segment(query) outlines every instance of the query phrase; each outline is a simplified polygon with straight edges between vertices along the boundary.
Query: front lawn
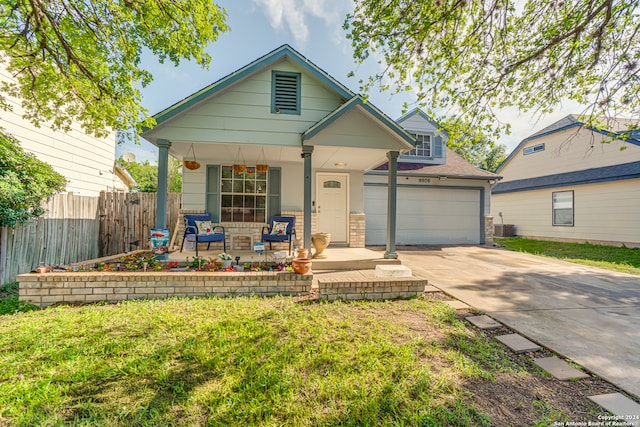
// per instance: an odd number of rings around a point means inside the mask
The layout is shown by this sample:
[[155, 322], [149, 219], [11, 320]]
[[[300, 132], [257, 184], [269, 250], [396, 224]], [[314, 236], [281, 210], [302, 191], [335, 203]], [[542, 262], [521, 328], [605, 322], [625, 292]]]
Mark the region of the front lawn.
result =
[[132, 425], [285, 426], [388, 426], [551, 425], [556, 421], [595, 419], [597, 408], [584, 397], [610, 390], [599, 380], [584, 382], [562, 382], [549, 377], [533, 367], [529, 356], [513, 355], [485, 333], [467, 326], [452, 308], [438, 301], [422, 299], [406, 301], [342, 303], [301, 303], [292, 298], [172, 299], [77, 307], [58, 307], [0, 317], [0, 425], [39, 425], [128, 426]]
[[517, 238], [495, 238], [494, 241], [506, 249], [556, 258], [572, 262], [606, 269], [640, 276], [640, 249], [634, 248], [614, 247], [590, 244], [559, 242]]

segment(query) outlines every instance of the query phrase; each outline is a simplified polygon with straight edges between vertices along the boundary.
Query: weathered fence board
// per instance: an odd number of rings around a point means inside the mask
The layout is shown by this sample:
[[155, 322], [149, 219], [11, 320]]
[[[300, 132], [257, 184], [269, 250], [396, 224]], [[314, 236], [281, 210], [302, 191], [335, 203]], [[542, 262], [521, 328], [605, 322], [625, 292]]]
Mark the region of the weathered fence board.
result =
[[[106, 256], [138, 249], [148, 248], [151, 228], [155, 227], [156, 219], [155, 213], [157, 197], [157, 193], [101, 193], [101, 199], [99, 215], [100, 225], [100, 238], [99, 247], [100, 256]], [[169, 193], [167, 199], [167, 216], [166, 221], [167, 227], [171, 228], [178, 218], [180, 206], [181, 193]]]
[[[0, 284], [12, 282], [17, 274], [28, 272], [41, 264], [52, 265], [63, 265], [148, 247], [150, 228], [155, 227], [156, 193], [142, 193], [102, 192], [100, 197], [81, 196], [70, 194], [57, 195], [49, 199], [44, 205], [46, 212], [44, 216], [26, 224], [13, 227], [0, 227]], [[178, 218], [180, 207], [181, 193], [169, 193], [167, 201], [167, 227], [171, 228]]]

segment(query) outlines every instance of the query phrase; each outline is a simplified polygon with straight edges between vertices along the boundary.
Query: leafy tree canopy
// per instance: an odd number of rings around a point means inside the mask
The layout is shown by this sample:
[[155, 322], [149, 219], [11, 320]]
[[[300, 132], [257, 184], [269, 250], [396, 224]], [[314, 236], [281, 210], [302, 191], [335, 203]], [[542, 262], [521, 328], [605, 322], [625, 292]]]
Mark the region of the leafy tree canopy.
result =
[[78, 120], [87, 132], [106, 137], [110, 129], [138, 129], [155, 124], [145, 108], [141, 107], [140, 85], [144, 87], [152, 80], [152, 74], [139, 67], [142, 52], [146, 49], [158, 57], [162, 64], [167, 59], [177, 66], [184, 58], [208, 67], [211, 57], [203, 50], [222, 33], [228, 30], [226, 23], [226, 11], [209, 0], [92, 0], [6, 0], [0, 3], [0, 60], [15, 78], [14, 82], [3, 82], [0, 86], [0, 102], [4, 93], [21, 99], [27, 118], [37, 125], [49, 121], [54, 129], [69, 130], [73, 118]]
[[493, 110], [511, 107], [540, 114], [550, 112], [566, 98], [588, 106], [583, 113], [586, 124], [604, 127], [606, 123], [598, 122], [599, 118], [609, 118], [620, 115], [640, 120], [640, 25], [639, 0], [579, 0], [549, 1], [527, 0], [520, 2], [497, 0], [480, 1], [476, 0], [358, 0], [353, 14], [348, 15], [344, 25], [352, 42], [356, 61], [361, 63], [371, 56], [380, 54], [383, 70], [360, 84], [365, 92], [375, 86], [394, 91], [416, 90], [418, 103], [431, 117], [438, 118], [455, 116], [457, 120], [447, 122], [446, 129], [452, 139], [477, 131], [496, 136], [509, 128], [497, 120]]
[[[139, 162], [128, 162], [120, 158], [118, 164], [127, 169], [137, 183], [136, 187], [131, 188], [131, 190], [143, 192], [157, 192], [158, 171], [158, 167], [152, 164], [148, 161]], [[168, 192], [182, 192], [182, 178], [179, 169], [181, 165], [180, 161], [173, 157], [169, 157], [168, 172]]]
[[454, 151], [470, 163], [479, 168], [487, 171], [494, 172], [506, 158], [506, 146], [502, 144], [495, 144], [485, 140], [469, 143], [457, 144], [451, 147]]
[[13, 226], [19, 223], [25, 222], [32, 218], [39, 216], [44, 213], [40, 202], [58, 192], [65, 190], [66, 180], [62, 175], [58, 173], [48, 164], [39, 160], [32, 154], [24, 152], [19, 143], [15, 138], [0, 132], [0, 226]]

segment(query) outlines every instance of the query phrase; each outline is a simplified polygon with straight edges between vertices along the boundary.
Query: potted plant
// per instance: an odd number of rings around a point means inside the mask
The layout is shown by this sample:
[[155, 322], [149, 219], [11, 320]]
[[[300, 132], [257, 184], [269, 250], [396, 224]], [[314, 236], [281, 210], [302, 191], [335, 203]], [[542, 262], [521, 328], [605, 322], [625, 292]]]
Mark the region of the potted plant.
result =
[[218, 258], [222, 261], [223, 265], [223, 269], [224, 267], [225, 269], [231, 266], [232, 262], [232, 256], [228, 254], [223, 252], [223, 253], [218, 254]]

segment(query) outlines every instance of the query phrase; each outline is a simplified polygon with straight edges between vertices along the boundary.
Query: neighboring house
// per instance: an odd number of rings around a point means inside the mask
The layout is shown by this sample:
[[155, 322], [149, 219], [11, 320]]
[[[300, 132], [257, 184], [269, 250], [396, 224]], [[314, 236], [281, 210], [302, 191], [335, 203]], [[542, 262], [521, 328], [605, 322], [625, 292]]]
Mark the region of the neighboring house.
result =
[[[86, 134], [78, 124], [74, 123], [71, 131], [67, 132], [53, 130], [44, 124], [39, 128], [22, 117], [23, 111], [19, 100], [6, 96], [7, 103], [12, 107], [12, 111], [0, 111], [0, 126], [5, 133], [13, 135], [17, 139], [24, 150], [32, 153], [39, 159], [49, 164], [58, 172], [67, 178], [68, 182], [66, 188], [67, 192], [85, 196], [98, 196], [101, 191], [128, 191], [128, 187], [121, 179], [115, 169], [116, 151], [115, 132], [106, 138], [99, 138]], [[0, 82], [9, 82], [13, 80], [5, 68], [0, 67]]]
[[619, 120], [610, 124], [607, 130], [600, 130], [584, 126], [575, 115], [570, 115], [523, 140], [496, 171], [504, 178], [492, 191], [492, 211], [496, 223], [514, 224], [517, 236], [566, 241], [587, 242], [640, 247], [640, 224], [638, 217], [640, 210], [640, 133], [636, 131], [627, 131], [630, 121]]
[[[488, 209], [488, 180], [496, 176], [474, 169], [445, 164], [445, 154], [459, 165], [464, 162], [444, 147], [433, 125], [407, 116], [397, 123], [347, 88], [288, 45], [283, 45], [246, 66], [206, 87], [156, 115], [157, 126], [145, 132], [143, 137], [159, 147], [159, 181], [166, 180], [166, 170], [160, 165], [169, 154], [183, 160], [195, 160], [202, 166], [195, 170], [183, 169], [183, 211], [192, 213], [209, 212], [213, 220], [226, 226], [231, 251], [236, 248], [236, 240], [250, 238], [252, 243], [260, 239], [260, 229], [274, 214], [296, 215], [298, 238], [305, 246], [309, 245], [311, 233], [319, 231], [332, 234], [331, 243], [362, 248], [366, 242], [387, 243], [387, 257], [393, 257], [393, 243], [387, 239], [387, 215], [393, 225], [397, 215], [388, 208], [387, 198], [395, 194], [408, 197], [435, 197], [432, 204], [427, 200], [419, 207], [424, 215], [437, 211], [433, 216], [414, 223], [426, 240], [406, 243], [479, 243], [483, 241], [481, 217]], [[426, 191], [412, 192], [404, 180], [398, 194], [396, 184], [376, 186], [377, 178], [385, 178], [370, 170], [391, 158], [391, 170], [396, 171], [398, 155], [414, 149], [416, 145], [416, 129], [420, 135], [420, 156], [411, 153], [406, 159], [418, 158], [425, 168], [410, 179]], [[445, 211], [438, 211], [443, 202], [438, 176], [450, 178]], [[422, 155], [431, 136], [441, 142], [434, 145], [433, 154]], [[403, 240], [408, 218], [403, 211], [400, 217]], [[232, 165], [245, 165], [250, 173], [235, 173]], [[460, 220], [451, 214], [470, 211], [470, 219]], [[433, 225], [445, 227], [437, 235], [442, 241], [432, 235]], [[255, 167], [260, 164], [268, 165], [268, 172], [258, 172]], [[459, 187], [469, 188], [470, 197], [457, 197], [465, 191]], [[452, 231], [459, 226], [464, 227], [462, 235]], [[162, 210], [161, 191], [157, 209]], [[484, 183], [472, 183], [469, 178], [478, 179]], [[424, 126], [432, 126], [423, 135]], [[426, 222], [428, 231], [421, 230]], [[374, 221], [369, 221], [370, 210]]]
[[[398, 178], [396, 244], [480, 244], [492, 242], [493, 224], [491, 218], [487, 218], [490, 211], [491, 189], [500, 176], [475, 167], [446, 146], [447, 137], [425, 113], [417, 109], [399, 118], [397, 122], [416, 138], [416, 148], [400, 156], [398, 162]], [[366, 244], [383, 244], [386, 230], [386, 211], [387, 175], [388, 163], [365, 173], [364, 192], [366, 220]]]

